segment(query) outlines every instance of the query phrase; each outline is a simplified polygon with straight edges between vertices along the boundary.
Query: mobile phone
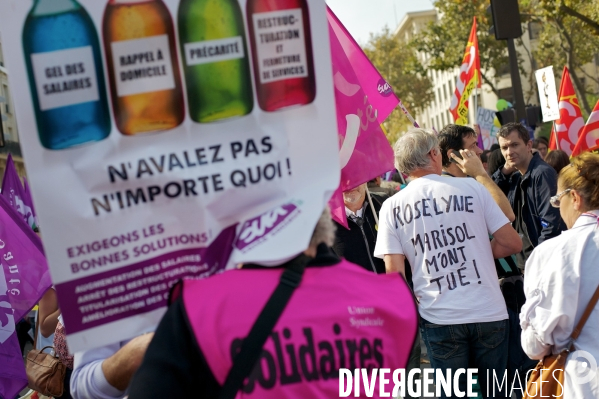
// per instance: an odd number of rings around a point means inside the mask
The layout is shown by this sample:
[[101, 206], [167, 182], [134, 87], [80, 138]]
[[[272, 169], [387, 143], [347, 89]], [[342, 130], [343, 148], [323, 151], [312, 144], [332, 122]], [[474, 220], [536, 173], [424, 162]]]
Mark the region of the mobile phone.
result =
[[[452, 150], [452, 153], [456, 156], [461, 159], [463, 159], [462, 155], [457, 151], [456, 150]], [[449, 161], [457, 164], [457, 161], [452, 157], [450, 157]]]

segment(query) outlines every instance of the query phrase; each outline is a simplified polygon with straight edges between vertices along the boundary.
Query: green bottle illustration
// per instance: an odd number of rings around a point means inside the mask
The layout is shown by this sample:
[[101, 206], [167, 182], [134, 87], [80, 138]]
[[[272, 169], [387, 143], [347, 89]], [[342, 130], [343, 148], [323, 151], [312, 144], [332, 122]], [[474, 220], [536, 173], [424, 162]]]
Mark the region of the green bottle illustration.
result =
[[242, 12], [237, 0], [181, 0], [178, 11], [178, 29], [186, 81], [188, 103], [191, 119], [197, 122], [205, 123], [248, 114], [253, 110], [253, 96], [250, 70]]

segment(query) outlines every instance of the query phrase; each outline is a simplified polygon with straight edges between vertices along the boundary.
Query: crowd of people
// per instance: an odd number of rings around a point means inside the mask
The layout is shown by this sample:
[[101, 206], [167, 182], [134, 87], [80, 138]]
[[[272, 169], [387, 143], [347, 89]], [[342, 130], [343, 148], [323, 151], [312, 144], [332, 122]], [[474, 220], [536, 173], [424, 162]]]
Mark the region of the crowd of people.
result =
[[[421, 339], [434, 369], [478, 368], [480, 388], [493, 384], [488, 375], [508, 376], [507, 381], [520, 380], [514, 395], [521, 398], [527, 374], [540, 358], [572, 346], [599, 359], [599, 341], [593, 327], [584, 328], [574, 343], [570, 337], [599, 283], [599, 154], [585, 153], [570, 160], [564, 152], [549, 151], [546, 139], [531, 140], [527, 129], [519, 123], [507, 123], [497, 132], [498, 147], [485, 152], [477, 146], [477, 132], [468, 126], [448, 125], [437, 134], [417, 128], [403, 134], [394, 146], [396, 170], [407, 177], [407, 187], [380, 187], [380, 177], [343, 193], [348, 228], [332, 221], [328, 209], [323, 212], [306, 251], [274, 268], [251, 264], [199, 281], [188, 280], [174, 288], [168, 310], [157, 329], [128, 341], [69, 355], [54, 291], [50, 290], [40, 305], [39, 330], [44, 338], [56, 330], [55, 346], [70, 371], [64, 398], [234, 397], [238, 390], [255, 397], [339, 397], [339, 368], [404, 368], [408, 371], [421, 368]], [[599, 373], [591, 368], [592, 376], [581, 382], [576, 371], [582, 360], [568, 357], [563, 398], [599, 398]], [[482, 397], [511, 397], [508, 384], [491, 396], [481, 388]], [[586, 325], [599, 325], [599, 311], [593, 311]], [[459, 376], [459, 389], [466, 391], [466, 374]], [[367, 328], [354, 328], [359, 321], [370, 320]], [[372, 315], [361, 320], [353, 315]]]

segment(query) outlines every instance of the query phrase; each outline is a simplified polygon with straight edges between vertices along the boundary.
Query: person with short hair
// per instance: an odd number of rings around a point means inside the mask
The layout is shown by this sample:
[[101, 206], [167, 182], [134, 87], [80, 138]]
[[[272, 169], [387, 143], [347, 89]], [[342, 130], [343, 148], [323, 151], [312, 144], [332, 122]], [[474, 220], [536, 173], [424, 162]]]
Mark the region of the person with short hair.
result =
[[[469, 176], [474, 178], [486, 188], [511, 223], [515, 218], [514, 213], [505, 195], [488, 175], [487, 171], [482, 162], [481, 156], [485, 152], [478, 147], [477, 133], [470, 127], [461, 125], [449, 124], [441, 130], [438, 137], [442, 155], [443, 175], [454, 177], [464, 177]], [[463, 158], [460, 154], [461, 150], [468, 150], [476, 156]]]
[[[413, 129], [402, 136], [394, 146], [395, 164], [398, 170], [409, 175], [411, 181], [409, 185], [384, 203], [380, 213], [380, 222], [375, 255], [384, 259], [387, 272], [405, 274], [404, 262], [407, 258], [411, 267], [415, 294], [421, 319], [420, 331], [427, 347], [432, 367], [443, 371], [472, 367], [478, 368], [481, 387], [486, 385], [488, 372], [495, 371], [496, 375], [504, 375], [507, 364], [508, 330], [506, 306], [499, 288], [493, 257], [505, 257], [521, 250], [521, 241], [507, 218], [484, 186], [472, 178], [451, 179], [441, 176], [444, 157], [435, 134], [423, 129]], [[476, 153], [468, 149], [460, 151], [461, 156], [467, 158], [476, 157]], [[466, 385], [466, 375], [460, 375], [459, 388], [464, 392]]]
[[533, 249], [543, 242], [560, 234], [565, 227], [558, 211], [549, 204], [549, 198], [555, 194], [557, 189], [557, 174], [554, 169], [541, 159], [540, 154], [532, 154], [532, 143], [527, 128], [519, 123], [509, 123], [501, 127], [497, 135], [501, 150], [506, 162], [502, 168], [494, 173], [493, 179], [506, 195], [516, 216], [514, 226], [523, 241], [523, 249], [517, 256], [519, 268], [524, 269], [525, 263]]
[[[546, 355], [559, 353], [571, 345], [571, 335], [599, 284], [599, 172], [599, 154], [584, 153], [572, 159], [572, 163], [561, 170], [558, 181], [557, 194], [549, 199], [550, 204], [558, 209], [568, 229], [559, 236], [541, 244], [533, 251], [526, 265], [526, 277], [524, 283], [526, 298], [520, 317], [523, 349], [532, 359], [541, 359]], [[599, 305], [596, 305], [573, 345], [576, 352], [569, 354], [566, 362], [562, 399], [599, 398], [599, 373], [596, 367], [588, 367], [588, 361], [599, 360], [599, 337], [596, 330], [599, 323]]]
[[570, 164], [570, 158], [567, 153], [561, 150], [552, 150], [544, 159], [549, 165], [555, 169], [558, 175], [562, 169], [566, 166]]
[[491, 151], [487, 149], [486, 149], [481, 153], [480, 158], [482, 163], [485, 170], [489, 169], [488, 168], [488, 155], [489, 155]]
[[359, 265], [366, 269], [375, 273], [385, 273], [385, 266], [383, 261], [373, 256], [374, 247], [376, 242], [378, 214], [383, 203], [387, 197], [386, 195], [373, 194], [367, 195], [367, 184], [365, 183], [343, 193], [343, 195], [348, 229], [335, 221], [336, 227], [335, 241], [332, 247], [337, 255], [346, 259], [351, 262]]
[[533, 140], [533, 148], [537, 150], [539, 153], [540, 157], [544, 160], [546, 160], [546, 156], [548, 155], [548, 151], [549, 143], [547, 139], [543, 137], [538, 137]]
[[503, 167], [505, 163], [505, 159], [502, 154], [500, 148], [497, 149], [490, 152], [487, 159], [488, 161], [487, 165], [488, 175], [493, 176], [495, 172]]

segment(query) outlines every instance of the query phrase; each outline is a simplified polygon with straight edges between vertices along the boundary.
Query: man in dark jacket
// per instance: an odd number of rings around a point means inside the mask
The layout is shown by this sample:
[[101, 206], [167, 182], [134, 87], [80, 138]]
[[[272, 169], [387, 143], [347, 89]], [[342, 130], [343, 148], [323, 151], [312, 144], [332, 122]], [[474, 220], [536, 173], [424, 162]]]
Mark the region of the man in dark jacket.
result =
[[521, 253], [517, 255], [519, 268], [523, 269], [526, 261], [533, 249], [544, 241], [558, 235], [566, 228], [560, 216], [559, 209], [551, 207], [549, 199], [557, 192], [557, 174], [553, 168], [543, 161], [539, 155], [532, 153], [532, 141], [526, 128], [518, 123], [508, 123], [501, 128], [497, 135], [500, 148], [506, 160], [506, 165], [493, 174], [493, 179], [507, 196], [516, 216], [514, 227], [523, 240], [523, 248]]
[[346, 210], [346, 214], [349, 230], [335, 221], [337, 229], [333, 249], [338, 256], [343, 257], [349, 261], [359, 265], [370, 271], [381, 274], [385, 274], [385, 265], [383, 260], [372, 256], [376, 242], [377, 232], [377, 224], [372, 209], [373, 205], [378, 219], [378, 214], [383, 202], [387, 197], [383, 195], [375, 194], [371, 194], [372, 207], [369, 202], [366, 193], [367, 185], [366, 183], [343, 193]]

